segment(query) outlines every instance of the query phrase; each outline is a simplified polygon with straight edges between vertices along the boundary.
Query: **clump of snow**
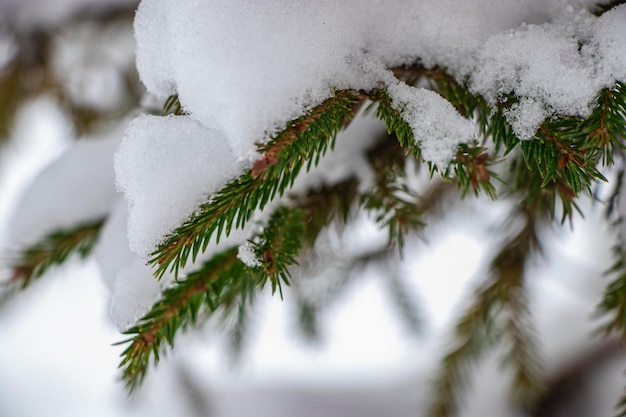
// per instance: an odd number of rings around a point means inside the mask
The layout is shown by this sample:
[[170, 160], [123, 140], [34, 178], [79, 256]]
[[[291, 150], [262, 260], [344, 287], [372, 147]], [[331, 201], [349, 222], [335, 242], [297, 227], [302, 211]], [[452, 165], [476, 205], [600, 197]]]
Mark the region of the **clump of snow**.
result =
[[626, 81], [626, 5], [621, 5], [604, 14], [598, 19], [594, 29], [594, 37], [596, 49], [596, 53], [601, 57], [601, 67], [599, 72], [610, 78]]
[[600, 89], [612, 85], [613, 79], [598, 72], [593, 50], [588, 43], [588, 37], [596, 18], [583, 11], [553, 23], [541, 25], [523, 25], [519, 28], [494, 36], [488, 40], [477, 55], [477, 69], [472, 73], [471, 84], [472, 89], [494, 104], [505, 95], [512, 93], [528, 101], [515, 108], [509, 118], [516, 132], [522, 132], [525, 138], [532, 137], [532, 132], [528, 132], [531, 126], [536, 125], [541, 112], [539, 106], [544, 106], [543, 118], [551, 114], [579, 116], [587, 116]]
[[527, 140], [533, 138], [538, 129], [549, 114], [543, 103], [537, 100], [529, 98], [522, 98], [519, 102], [515, 103], [509, 108], [504, 110], [504, 114], [507, 120], [511, 125], [516, 136], [522, 140]]
[[261, 260], [258, 257], [255, 252], [254, 246], [251, 242], [247, 241], [238, 247], [238, 253], [237, 257], [247, 266], [253, 268], [259, 268], [262, 264]]
[[[404, 65], [439, 66], [494, 106], [511, 92], [519, 101], [504, 112], [520, 139], [531, 139], [545, 119], [556, 115], [587, 116], [599, 91], [625, 76], [624, 5], [598, 18], [586, 11], [595, 1], [531, 0], [400, 0], [393, 2], [363, 0], [357, 8], [350, 0], [321, 0], [316, 2], [223, 0], [203, 1], [142, 0], [135, 19], [138, 73], [150, 93], [161, 98], [176, 92], [188, 116], [177, 118], [141, 117], [131, 125], [118, 155], [118, 185], [130, 203], [129, 231], [132, 250], [145, 257], [165, 235], [185, 220], [195, 208], [257, 157], [257, 144], [265, 142], [288, 122], [334, 94], [335, 89], [358, 89], [387, 88], [394, 104], [412, 128], [425, 159], [443, 168], [453, 159], [458, 145], [474, 139], [476, 128], [441, 97], [433, 93], [390, 81], [387, 68]], [[343, 169], [344, 175], [352, 175], [359, 170]], [[350, 156], [332, 163], [341, 166]], [[316, 183], [305, 179], [299, 184]]]
[[182, 3], [165, 0], [144, 0], [138, 10], [135, 27], [138, 44], [138, 67], [142, 79], [151, 93], [162, 96], [178, 92], [182, 104], [191, 117], [208, 126], [222, 130], [239, 158], [255, 158], [255, 143], [263, 141], [286, 123], [333, 94], [335, 88], [369, 89], [381, 84], [380, 72], [371, 68], [418, 64], [428, 67], [441, 66], [460, 80], [470, 79], [471, 88], [494, 104], [503, 94], [514, 93], [531, 101], [534, 106], [520, 105], [511, 117], [520, 132], [526, 132], [536, 123], [538, 102], [545, 107], [545, 114], [587, 115], [598, 90], [611, 84], [623, 58], [623, 12], [611, 11], [600, 20], [584, 9], [594, 3], [586, 0], [568, 3], [560, 0], [511, 0], [494, 3], [486, 0], [404, 0], [391, 3], [372, 0], [361, 1], [358, 8], [348, 0], [324, 0], [309, 4], [305, 2], [190, 1]]
[[147, 312], [158, 299], [163, 289], [169, 285], [174, 278], [168, 273], [159, 281], [153, 277], [151, 268], [140, 258], [130, 250], [126, 230], [128, 211], [125, 201], [120, 199], [112, 211], [100, 234], [99, 239], [94, 251], [95, 258], [100, 269], [101, 276], [111, 293], [111, 316], [120, 331], [126, 330]]
[[9, 231], [12, 241], [25, 245], [33, 243], [46, 234], [58, 229], [68, 228], [104, 217], [111, 209], [118, 197], [114, 185], [113, 154], [119, 143], [119, 138], [115, 136], [111, 138], [97, 139], [86, 139], [76, 142], [62, 155], [41, 172], [23, 196], [18, 206]]
[[101, 272], [101, 276], [108, 289], [112, 291], [115, 287], [115, 280], [118, 272], [131, 263], [137, 256], [129, 249], [127, 234], [127, 225], [128, 211], [126, 203], [123, 199], [119, 200], [109, 215], [102, 229], [97, 243], [94, 249], [94, 256], [99, 266]]
[[147, 257], [166, 234], [172, 231], [194, 212], [199, 204], [207, 200], [209, 196], [242, 171], [242, 164], [238, 163], [223, 134], [215, 129], [210, 129], [188, 117], [160, 117], [143, 115], [131, 122], [115, 157], [116, 182], [118, 189], [124, 193], [129, 205], [128, 233], [131, 249], [142, 257]]
[[420, 147], [422, 156], [425, 160], [431, 162], [441, 169], [445, 169], [454, 158], [459, 144], [467, 143], [476, 138], [477, 130], [473, 122], [461, 116], [455, 108], [446, 100], [435, 92], [421, 88], [411, 87], [404, 83], [397, 83], [388, 87], [388, 91], [392, 99], [391, 106], [400, 113], [402, 117], [412, 129], [415, 140]]
[[116, 274], [115, 285], [112, 295], [110, 313], [117, 327], [121, 331], [125, 331], [137, 322], [142, 316], [149, 312], [154, 303], [159, 300], [162, 290], [162, 285], [153, 276], [150, 268], [146, 266], [143, 260], [137, 258]]
[[166, 97], [176, 92], [172, 55], [173, 43], [168, 21], [164, 12], [167, 7], [167, 0], [155, 0], [140, 2], [134, 21], [134, 27], [137, 44], [136, 57], [136, 65], [142, 82], [150, 92], [160, 97]]

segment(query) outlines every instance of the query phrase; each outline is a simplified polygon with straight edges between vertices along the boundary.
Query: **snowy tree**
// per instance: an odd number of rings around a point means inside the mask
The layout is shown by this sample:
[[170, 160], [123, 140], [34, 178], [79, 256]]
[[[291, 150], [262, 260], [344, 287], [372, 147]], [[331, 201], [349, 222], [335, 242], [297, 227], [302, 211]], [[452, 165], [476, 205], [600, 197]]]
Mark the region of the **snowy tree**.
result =
[[[473, 295], [463, 301], [433, 381], [425, 416], [457, 415], [474, 366], [495, 352], [503, 357], [512, 375], [510, 402], [530, 415], [545, 413], [552, 384], [542, 358], [542, 340], [535, 328], [530, 274], [539, 262], [554, 262], [546, 248], [557, 231], [577, 224], [592, 211], [603, 211], [603, 221], [614, 229], [604, 237], [613, 247], [603, 268], [611, 278], [598, 303], [600, 337], [622, 339], [626, 328], [626, 268], [621, 217], [626, 127], [626, 6], [621, 2], [538, 0], [485, 1], [383, 0], [295, 2], [142, 0], [133, 19], [137, 68], [145, 95], [138, 86], [127, 58], [129, 44], [109, 14], [99, 35], [79, 24], [54, 38], [42, 72], [60, 86], [60, 95], [75, 112], [78, 134], [100, 138], [73, 142], [41, 172], [22, 197], [8, 233], [8, 246], [18, 251], [5, 270], [3, 297], [9, 299], [73, 255], [95, 258], [111, 295], [111, 315], [122, 334], [121, 379], [132, 394], [184, 331], [215, 319], [231, 339], [230, 352], [237, 355], [243, 347], [257, 298], [264, 289], [281, 298], [295, 300], [300, 328], [312, 339], [319, 333], [318, 317], [352, 277], [377, 267], [388, 282], [391, 296], [409, 326], [417, 329], [420, 321], [406, 271], [415, 256], [415, 242], [429, 237], [433, 225], [463, 215], [462, 206], [482, 211], [470, 219], [481, 222], [488, 244]], [[26, 57], [23, 17], [1, 33], [5, 44], [3, 89], [18, 98], [15, 84], [35, 73]], [[3, 7], [22, 17], [17, 1]], [[619, 403], [619, 415], [626, 415], [626, 398]], [[118, 1], [125, 19], [129, 2]], [[1, 120], [12, 119], [13, 111], [4, 111]]]

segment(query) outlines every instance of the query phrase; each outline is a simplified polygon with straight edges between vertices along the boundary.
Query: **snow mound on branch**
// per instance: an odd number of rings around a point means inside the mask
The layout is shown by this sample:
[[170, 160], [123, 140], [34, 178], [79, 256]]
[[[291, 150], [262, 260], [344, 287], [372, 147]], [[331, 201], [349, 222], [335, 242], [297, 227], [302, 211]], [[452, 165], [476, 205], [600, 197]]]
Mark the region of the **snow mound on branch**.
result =
[[137, 61], [141, 78], [150, 92], [162, 96], [177, 92], [184, 109], [199, 122], [222, 131], [238, 157], [254, 160], [257, 142], [263, 142], [288, 122], [332, 95], [334, 90], [346, 88], [367, 89], [384, 84], [379, 68], [418, 64], [428, 67], [443, 67], [459, 80], [470, 79], [472, 88], [492, 102], [512, 92], [536, 105], [521, 104], [509, 113], [509, 119], [524, 138], [537, 124], [539, 103], [547, 114], [585, 116], [598, 91], [624, 75], [624, 6], [616, 8], [599, 19], [580, 7], [591, 7], [593, 1], [529, 0], [505, 0], [496, 2], [485, 0], [402, 0], [392, 2], [364, 0], [356, 7], [350, 0], [290, 1], [200, 1], [144, 0], [138, 10], [134, 28], [138, 42]]
[[119, 330], [124, 331], [137, 322], [137, 320], [146, 314], [158, 299], [163, 289], [170, 285], [174, 277], [167, 273], [159, 282], [154, 278], [150, 267], [146, 265], [144, 260], [140, 258], [130, 250], [126, 230], [128, 211], [125, 201], [120, 199], [103, 227], [99, 240], [94, 251], [95, 258], [101, 271], [101, 276], [111, 293], [111, 306], [110, 311], [111, 317]]
[[90, 222], [104, 217], [111, 209], [118, 197], [114, 185], [113, 154], [119, 143], [119, 137], [98, 139], [85, 139], [74, 143], [61, 156], [42, 171], [22, 197], [9, 231], [10, 241], [22, 245], [30, 245], [52, 231], [74, 227], [78, 224]]
[[181, 224], [196, 208], [230, 179], [240, 173], [242, 168], [231, 151], [223, 134], [214, 129], [210, 129], [188, 117], [159, 117], [144, 115], [135, 119], [129, 126], [115, 157], [116, 178], [118, 189], [124, 193], [129, 205], [128, 233], [131, 250], [143, 257], [147, 257], [166, 234]]
[[[599, 91], [603, 88], [612, 86], [615, 80], [614, 73], [608, 68], [612, 66], [606, 59], [617, 49], [606, 42], [600, 42], [606, 50], [599, 49], [598, 39], [593, 36], [595, 29], [604, 34], [603, 26], [620, 26], [616, 22], [612, 25], [606, 23], [609, 19], [599, 20], [586, 11], [575, 12], [567, 8], [566, 15], [549, 24], [539, 25], [523, 25], [515, 30], [506, 32], [490, 38], [480, 50], [477, 57], [478, 67], [472, 74], [471, 87], [493, 104], [512, 92], [520, 99], [520, 104], [510, 109], [506, 114], [520, 140], [532, 138], [536, 130], [549, 115], [554, 114], [586, 117], [590, 114]], [[622, 12], [621, 24], [626, 25]], [[626, 35], [621, 41], [626, 44]]]
[[257, 144], [266, 142], [287, 123], [332, 96], [337, 89], [388, 89], [396, 107], [413, 129], [425, 159], [442, 168], [454, 158], [456, 147], [473, 139], [476, 130], [470, 121], [464, 120], [445, 99], [423, 90], [398, 84], [387, 69], [404, 65], [419, 65], [429, 68], [440, 67], [481, 95], [494, 107], [513, 93], [517, 99], [504, 112], [520, 139], [531, 139], [543, 121], [555, 115], [587, 116], [599, 91], [619, 80], [626, 81], [626, 6], [620, 6], [598, 18], [587, 11], [596, 1], [530, 0], [399, 0], [363, 0], [356, 6], [351, 0], [321, 0], [314, 2], [280, 0], [264, 1], [232, 0], [198, 1], [142, 0], [135, 19], [138, 71], [149, 92], [162, 98], [176, 92], [188, 116], [161, 118], [143, 115], [131, 124], [117, 157], [117, 182], [130, 204], [129, 232], [131, 249], [145, 258], [165, 236], [183, 222], [199, 205], [257, 158]]
[[421, 88], [414, 88], [402, 83], [387, 87], [392, 100], [392, 107], [399, 112], [412, 129], [415, 140], [420, 146], [422, 156], [425, 160], [433, 163], [441, 169], [445, 169], [455, 156], [459, 143], [468, 143], [477, 136], [476, 128], [471, 121], [461, 116], [451, 104], [437, 93]]
[[602, 57], [600, 72], [606, 76], [622, 81], [626, 81], [626, 5], [622, 5], [601, 16], [598, 20], [594, 28], [594, 37], [598, 55]]

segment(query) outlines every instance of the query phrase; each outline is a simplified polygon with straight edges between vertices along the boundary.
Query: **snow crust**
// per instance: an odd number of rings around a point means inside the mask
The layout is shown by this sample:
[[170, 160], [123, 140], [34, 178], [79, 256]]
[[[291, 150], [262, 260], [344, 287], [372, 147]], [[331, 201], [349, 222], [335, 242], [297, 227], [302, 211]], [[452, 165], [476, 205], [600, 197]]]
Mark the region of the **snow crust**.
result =
[[543, 121], [556, 115], [587, 116], [599, 91], [626, 77], [626, 6], [618, 6], [598, 19], [588, 11], [595, 1], [535, 0], [402, 0], [364, 0], [356, 7], [350, 0], [321, 0], [314, 2], [278, 0], [266, 1], [228, 0], [204, 1], [142, 0], [135, 17], [138, 72], [149, 93], [162, 98], [176, 92], [188, 116], [160, 118], [143, 115], [130, 125], [116, 158], [117, 184], [129, 202], [129, 235], [132, 250], [145, 258], [166, 234], [181, 223], [203, 201], [257, 159], [257, 144], [266, 141], [289, 121], [331, 96], [336, 89], [388, 89], [394, 104], [412, 128], [425, 159], [443, 168], [453, 159], [457, 145], [471, 141], [477, 129], [442, 98], [429, 91], [401, 84], [390, 76], [389, 68], [406, 65], [443, 68], [493, 105], [514, 93], [516, 100], [504, 113], [520, 139], [531, 139]]

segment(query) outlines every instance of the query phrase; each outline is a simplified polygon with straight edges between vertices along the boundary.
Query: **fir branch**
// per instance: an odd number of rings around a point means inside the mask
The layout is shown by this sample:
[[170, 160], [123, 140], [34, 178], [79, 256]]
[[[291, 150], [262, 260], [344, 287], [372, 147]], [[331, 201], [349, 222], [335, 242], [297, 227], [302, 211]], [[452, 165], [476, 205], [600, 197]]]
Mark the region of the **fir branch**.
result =
[[626, 137], [626, 85], [622, 82], [617, 82], [613, 88], [602, 90], [599, 96], [595, 107], [591, 115], [581, 123], [578, 129], [582, 132], [586, 133], [587, 137], [583, 149], [598, 149], [599, 159], [603, 166], [608, 166], [613, 165], [613, 156], [619, 151], [623, 151], [626, 147], [623, 141]]
[[253, 280], [246, 280], [236, 295], [235, 299], [228, 304], [224, 310], [223, 322], [231, 322], [227, 332], [229, 336], [230, 346], [228, 350], [230, 357], [232, 363], [237, 363], [243, 352], [246, 339], [256, 298], [257, 291], [256, 284]]
[[[481, 190], [492, 199], [497, 199], [497, 192], [495, 187], [491, 182], [492, 178], [500, 179], [489, 167], [497, 162], [496, 157], [489, 155], [486, 148], [477, 145], [471, 146], [463, 143], [459, 148], [453, 167], [458, 188], [462, 191], [464, 197], [471, 189], [477, 197]], [[449, 173], [443, 176], [450, 177]]]
[[172, 114], [175, 115], [183, 115], [186, 113], [182, 110], [182, 106], [179, 99], [178, 95], [170, 95], [166, 100], [163, 105], [162, 111], [162, 115], [164, 116]]
[[322, 230], [334, 221], [339, 221], [342, 223], [346, 223], [353, 207], [359, 197], [358, 188], [358, 181], [354, 178], [349, 178], [341, 182], [331, 186], [323, 186], [299, 196], [291, 196], [291, 201], [293, 205], [303, 211], [303, 221], [306, 225], [303, 236], [303, 247], [310, 247], [314, 244]]
[[593, 6], [591, 10], [594, 15], [599, 16], [619, 5], [626, 3], [626, 0], [612, 0], [610, 1], [599, 2], [594, 6]]
[[494, 111], [482, 96], [471, 93], [465, 83], [458, 80], [446, 72], [444, 68], [439, 67], [427, 68], [420, 65], [392, 68], [391, 70], [397, 78], [405, 82], [410, 85], [426, 84], [432, 90], [436, 92], [450, 102], [463, 117], [473, 120], [479, 125], [480, 132], [485, 139], [490, 136], [490, 132], [493, 122], [492, 118]]
[[420, 310], [413, 297], [411, 295], [403, 280], [396, 271], [396, 273], [387, 273], [387, 279], [389, 294], [392, 300], [394, 306], [398, 311], [400, 317], [405, 324], [405, 328], [412, 334], [416, 335], [420, 334], [423, 328], [423, 323]]
[[257, 256], [260, 260], [260, 266], [256, 269], [260, 272], [259, 284], [262, 289], [269, 280], [272, 288], [272, 295], [278, 289], [281, 299], [283, 298], [282, 283], [289, 287], [291, 276], [287, 267], [297, 264], [296, 257], [299, 253], [305, 229], [304, 216], [304, 211], [285, 207], [281, 207], [273, 213], [268, 223], [256, 238], [250, 241]]
[[205, 250], [211, 238], [215, 233], [217, 241], [223, 233], [228, 235], [233, 227], [243, 227], [256, 209], [261, 209], [277, 195], [282, 195], [293, 183], [300, 170], [306, 165], [307, 170], [332, 146], [334, 139], [346, 122], [354, 116], [354, 106], [360, 102], [360, 96], [353, 90], [340, 91], [307, 114], [289, 125], [266, 145], [261, 147], [262, 156], [250, 169], [237, 179], [233, 180], [212, 196], [211, 201], [201, 205], [195, 213], [169, 235], [164, 240], [152, 254], [149, 263], [156, 268], [155, 275], [160, 278], [168, 269], [176, 276], [190, 257], [194, 262], [198, 253]]
[[539, 168], [535, 163], [529, 165], [520, 158], [514, 158], [510, 165], [510, 169], [507, 180], [509, 184], [510, 193], [520, 198], [520, 204], [528, 211], [540, 215], [547, 215], [553, 219], [557, 213], [557, 202], [561, 203], [561, 220], [562, 224], [567, 218], [571, 220], [574, 210], [581, 212], [575, 200], [576, 196], [574, 192], [562, 177], [556, 177], [554, 181], [544, 185], [542, 177], [538, 172]]
[[52, 232], [36, 243], [22, 251], [19, 256], [12, 264], [9, 278], [5, 285], [14, 285], [24, 289], [35, 279], [40, 277], [52, 267], [63, 263], [74, 254], [78, 254], [80, 258], [84, 259], [91, 253], [97, 241], [100, 231], [105, 219], [98, 220], [68, 229], [57, 230]]
[[456, 415], [459, 404], [462, 400], [462, 393], [468, 382], [471, 366], [479, 361], [483, 356], [487, 348], [494, 344], [498, 332], [495, 327], [494, 318], [500, 306], [498, 302], [500, 290], [498, 280], [494, 280], [482, 289], [474, 296], [474, 302], [458, 321], [454, 329], [456, 345], [448, 351], [441, 361], [439, 371], [433, 384], [434, 392], [434, 398], [427, 413], [428, 416], [437, 417], [447, 417]]
[[[235, 348], [241, 348], [249, 312], [256, 292], [269, 281], [273, 291], [278, 290], [282, 298], [282, 284], [290, 285], [289, 267], [296, 264], [296, 259], [302, 244], [307, 242], [307, 238], [319, 235], [319, 228], [324, 227], [337, 216], [347, 216], [347, 208], [352, 203], [353, 194], [344, 191], [356, 188], [354, 180], [348, 180], [333, 187], [328, 187], [293, 200], [295, 207], [280, 206], [272, 215], [263, 230], [250, 241], [261, 261], [258, 268], [247, 267], [237, 258], [238, 248], [233, 248], [215, 256], [170, 288], [164, 291], [161, 298], [136, 325], [123, 333], [132, 336], [118, 344], [130, 343], [123, 353], [120, 365], [123, 370], [122, 376], [128, 390], [132, 393], [140, 386], [151, 362], [158, 363], [163, 345], [174, 346], [175, 337], [178, 332], [196, 324], [199, 316], [209, 316], [221, 309], [224, 322], [235, 317], [231, 337]], [[326, 222], [315, 220], [320, 214]]]
[[183, 280], [179, 280], [174, 286], [165, 290], [160, 299], [152, 308], [136, 325], [123, 333], [131, 337], [116, 344], [131, 344], [121, 353], [122, 360], [119, 367], [123, 369], [122, 377], [129, 392], [133, 393], [141, 384], [151, 363], [157, 364], [165, 343], [173, 348], [176, 333], [196, 323], [198, 316], [204, 312], [211, 314], [220, 308], [227, 308], [234, 305], [239, 294], [248, 289], [249, 281], [255, 279], [237, 257], [237, 250], [234, 248], [217, 255], [202, 265], [199, 270], [191, 273]]
[[378, 119], [382, 120], [385, 124], [388, 134], [394, 134], [402, 147], [408, 149], [416, 159], [421, 159], [421, 153], [419, 148], [415, 143], [412, 130], [406, 121], [402, 117], [399, 111], [392, 107], [392, 99], [386, 91], [381, 89], [374, 89], [368, 93], [369, 98], [375, 103], [377, 103], [376, 110], [376, 115]]
[[[498, 178], [488, 168], [498, 160], [496, 158], [487, 154], [486, 149], [477, 143], [459, 145], [456, 157], [449, 167], [441, 170], [442, 177], [449, 181], [452, 177], [452, 171], [457, 175], [457, 185], [464, 195], [471, 189], [476, 196], [481, 190], [494, 199], [497, 191], [491, 182], [491, 178]], [[412, 129], [404, 120], [399, 112], [391, 106], [391, 97], [383, 90], [374, 90], [368, 95], [378, 103], [376, 113], [377, 117], [385, 123], [388, 133], [394, 133], [402, 147], [407, 149], [416, 159], [421, 159], [421, 153], [418, 145], [414, 140]], [[468, 102], [458, 101], [456, 106], [466, 105], [466, 112], [473, 111], [479, 106], [478, 101]], [[453, 91], [460, 95], [461, 86], [454, 83]], [[429, 164], [430, 173], [438, 172], [437, 167]], [[471, 94], [466, 91], [467, 96]], [[474, 114], [470, 112], [469, 117]]]
[[618, 334], [626, 338], [626, 252], [623, 248], [623, 244], [620, 242], [613, 247], [614, 263], [605, 273], [608, 276], [613, 276], [612, 280], [607, 286], [604, 292], [602, 299], [597, 307], [598, 315], [605, 316], [610, 316], [610, 320], [600, 328], [601, 332], [608, 336], [612, 334]]
[[360, 200], [361, 206], [374, 214], [376, 222], [383, 228], [388, 229], [388, 245], [397, 247], [401, 252], [404, 245], [404, 237], [409, 232], [423, 229], [425, 225], [423, 218], [425, 210], [419, 207], [419, 197], [416, 191], [410, 187], [403, 181], [404, 173], [405, 151], [391, 137], [387, 137], [381, 144], [368, 152], [368, 159], [375, 174], [375, 185], [371, 191], [363, 194]]
[[511, 151], [517, 147], [520, 141], [516, 136], [511, 126], [505, 117], [502, 108], [498, 108], [489, 115], [487, 125], [484, 127], [485, 131], [485, 137], [491, 137], [492, 140], [495, 146], [495, 152], [499, 154], [502, 150], [504, 156], [508, 155]]
[[589, 148], [585, 132], [579, 129], [579, 121], [569, 118], [546, 122], [539, 130], [536, 139], [521, 142], [521, 148], [528, 167], [532, 169], [531, 165], [534, 163], [543, 179], [542, 186], [555, 182], [557, 177], [562, 179], [576, 196], [583, 190], [591, 193], [591, 184], [598, 180], [606, 181], [605, 177], [599, 172], [597, 166], [599, 148]]
[[543, 390], [538, 355], [529, 318], [524, 289], [524, 268], [527, 257], [541, 251], [535, 231], [536, 221], [531, 212], [521, 211], [526, 218], [526, 224], [521, 230], [500, 252], [494, 259], [491, 265], [491, 270], [494, 275], [489, 283], [477, 292], [473, 303], [457, 322], [454, 331], [456, 342], [444, 357], [434, 384], [435, 392], [433, 401], [428, 415], [435, 417], [451, 416], [456, 414], [472, 366], [481, 360], [487, 349], [493, 346], [502, 337], [508, 338], [509, 347], [508, 362], [514, 367], [513, 392], [513, 400], [520, 404], [530, 404], [535, 401]]

